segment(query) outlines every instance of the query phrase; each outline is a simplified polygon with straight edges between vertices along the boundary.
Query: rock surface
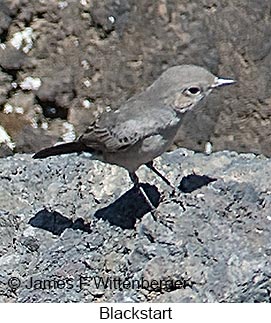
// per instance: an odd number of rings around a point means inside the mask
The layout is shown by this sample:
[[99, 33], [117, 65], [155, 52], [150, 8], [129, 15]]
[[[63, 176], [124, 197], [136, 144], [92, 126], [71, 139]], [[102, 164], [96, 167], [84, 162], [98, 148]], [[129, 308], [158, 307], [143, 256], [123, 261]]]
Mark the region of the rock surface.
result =
[[[251, 154], [240, 154], [225, 151], [212, 154], [208, 156], [183, 149], [179, 149], [155, 159], [155, 165], [174, 185], [187, 193], [176, 190], [174, 195], [165, 184], [145, 167], [139, 169], [138, 174], [150, 199], [157, 205], [157, 221], [154, 220], [144, 199], [133, 189], [125, 170], [90, 159], [86, 154], [54, 157], [46, 160], [33, 160], [30, 155], [20, 153], [0, 160], [0, 302], [222, 302], [270, 302], [271, 264], [271, 196], [270, 192], [271, 176], [271, 163], [269, 159]], [[99, 285], [103, 278], [108, 286]]]
[[[253, 0], [244, 2], [220, 0], [156, 0], [85, 0], [49, 1], [29, 0], [2, 0], [0, 6], [0, 124], [12, 138], [16, 145], [16, 152], [29, 152], [62, 140], [67, 140], [82, 132], [90, 121], [107, 105], [115, 109], [129, 97], [147, 87], [169, 66], [190, 63], [201, 65], [221, 76], [237, 78], [237, 86], [213, 94], [204, 108], [199, 111], [187, 114], [176, 141], [177, 145], [199, 151], [204, 151], [207, 142], [211, 143], [214, 151], [227, 149], [242, 152], [254, 152], [271, 156], [271, 89], [270, 82], [271, 46], [271, 2], [267, 0]], [[41, 80], [41, 86], [27, 89], [22, 85], [28, 77]], [[25, 136], [25, 129], [33, 136]]]

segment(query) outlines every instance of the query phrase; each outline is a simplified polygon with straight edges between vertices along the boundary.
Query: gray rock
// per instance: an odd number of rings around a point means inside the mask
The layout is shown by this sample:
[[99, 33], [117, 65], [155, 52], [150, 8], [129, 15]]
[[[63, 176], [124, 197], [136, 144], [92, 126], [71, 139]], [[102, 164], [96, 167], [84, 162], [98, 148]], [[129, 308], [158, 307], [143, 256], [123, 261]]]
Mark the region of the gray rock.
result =
[[11, 12], [7, 6], [3, 3], [1, 3], [0, 6], [0, 37], [1, 41], [4, 40], [6, 35], [5, 34], [7, 31], [11, 23], [12, 19], [10, 16], [11, 14]]
[[5, 104], [9, 93], [12, 89], [12, 84], [11, 86], [12, 79], [13, 78], [9, 75], [0, 71], [0, 103], [1, 105]]
[[[159, 194], [157, 213], [158, 220], [154, 221], [144, 201], [132, 188], [126, 170], [90, 159], [88, 155], [59, 156], [44, 160], [33, 160], [30, 155], [17, 154], [0, 160], [1, 189], [0, 194], [0, 262], [1, 302], [34, 302], [188, 302], [269, 302], [271, 242], [270, 238], [271, 224], [270, 212], [271, 208], [270, 190], [271, 176], [271, 163], [269, 159], [251, 154], [240, 154], [226, 151], [212, 154], [208, 156], [183, 149], [178, 149], [155, 160], [156, 167], [178, 188], [184, 176], [191, 191], [185, 194], [177, 190], [173, 197], [170, 189], [145, 167], [141, 167], [138, 172], [141, 181], [145, 183], [149, 195]], [[194, 186], [199, 176], [207, 176], [216, 180], [212, 182]], [[12, 276], [20, 279], [20, 286], [7, 285]], [[193, 186], [189, 185], [190, 175], [193, 175]]]
[[26, 54], [20, 50], [15, 49], [13, 46], [8, 46], [4, 49], [0, 49], [1, 58], [0, 62], [0, 66], [11, 75], [15, 76], [16, 71], [20, 70], [28, 60], [28, 58]]

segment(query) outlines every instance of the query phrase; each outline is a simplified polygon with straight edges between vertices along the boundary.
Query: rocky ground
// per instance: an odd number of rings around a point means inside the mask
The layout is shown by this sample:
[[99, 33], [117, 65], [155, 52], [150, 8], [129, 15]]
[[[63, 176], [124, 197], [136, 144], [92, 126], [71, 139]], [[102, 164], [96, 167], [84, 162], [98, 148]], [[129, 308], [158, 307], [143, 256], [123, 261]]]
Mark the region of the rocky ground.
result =
[[[270, 193], [271, 173], [271, 163], [269, 159], [251, 154], [239, 154], [227, 151], [206, 155], [183, 149], [178, 149], [155, 160], [156, 167], [178, 188], [174, 195], [165, 184], [145, 167], [141, 167], [138, 174], [150, 199], [157, 207], [157, 222], [153, 218], [145, 201], [133, 188], [124, 169], [92, 160], [86, 155], [59, 156], [44, 160], [34, 160], [26, 153], [0, 159], [0, 302], [7, 302], [213, 302], [270, 302], [271, 270], [271, 197]], [[108, 280], [108, 286], [97, 285], [100, 279]], [[163, 283], [153, 285], [148, 288], [147, 284], [154, 281]]]
[[1, 0], [0, 5], [0, 140], [0, 157], [16, 152], [32, 152], [58, 141], [69, 141], [84, 130], [89, 122], [107, 106], [115, 109], [129, 97], [151, 84], [164, 70], [173, 65], [191, 63], [200, 65], [221, 76], [235, 78], [239, 81], [236, 86], [213, 94], [204, 109], [199, 113], [188, 113], [176, 139], [176, 145], [204, 152], [207, 143], [214, 151], [226, 149], [242, 152], [253, 152], [271, 156], [270, 104], [271, 100], [270, 72], [271, 48], [270, 36], [271, 30], [271, 4], [269, 0], [232, 1], [220, 0], [156, 0], [80, 0]]

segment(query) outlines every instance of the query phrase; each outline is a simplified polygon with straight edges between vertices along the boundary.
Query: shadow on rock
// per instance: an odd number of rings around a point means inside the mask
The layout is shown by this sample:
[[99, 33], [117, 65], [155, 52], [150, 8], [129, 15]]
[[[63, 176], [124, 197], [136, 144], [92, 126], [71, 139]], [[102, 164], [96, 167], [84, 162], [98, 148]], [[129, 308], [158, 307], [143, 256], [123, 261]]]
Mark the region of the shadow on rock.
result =
[[183, 177], [178, 187], [178, 189], [182, 191], [184, 193], [190, 193], [204, 186], [206, 186], [211, 182], [216, 181], [217, 179], [206, 176], [207, 175], [202, 175], [190, 174], [190, 175]]
[[[151, 210], [143, 195], [136, 188], [132, 188], [120, 197], [113, 203], [108, 206], [97, 211], [94, 215], [96, 218], [101, 219], [101, 218], [108, 221], [113, 225], [119, 226], [124, 229], [133, 229], [135, 226], [136, 220], [143, 217], [147, 213]], [[159, 203], [160, 198], [160, 194], [155, 186], [147, 184], [141, 184], [141, 186], [154, 206], [157, 207]]]
[[77, 229], [83, 231], [90, 233], [90, 229], [88, 224], [85, 224], [83, 219], [81, 218], [76, 219], [74, 222], [70, 219], [62, 215], [58, 212], [54, 211], [51, 212], [46, 209], [42, 209], [44, 210], [39, 211], [34, 217], [29, 220], [29, 224], [34, 227], [40, 228], [50, 232], [56, 235], [61, 235], [61, 234], [65, 229], [70, 228], [77, 230]]

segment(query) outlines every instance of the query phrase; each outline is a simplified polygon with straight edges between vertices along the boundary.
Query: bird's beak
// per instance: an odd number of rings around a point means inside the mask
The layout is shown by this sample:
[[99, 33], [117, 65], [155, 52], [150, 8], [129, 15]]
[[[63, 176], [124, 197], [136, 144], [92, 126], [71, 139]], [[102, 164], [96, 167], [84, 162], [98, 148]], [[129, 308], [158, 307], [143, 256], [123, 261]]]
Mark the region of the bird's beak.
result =
[[210, 87], [212, 88], [221, 87], [219, 86], [224, 86], [234, 84], [238, 81], [232, 79], [228, 79], [220, 78], [216, 77], [212, 86]]

